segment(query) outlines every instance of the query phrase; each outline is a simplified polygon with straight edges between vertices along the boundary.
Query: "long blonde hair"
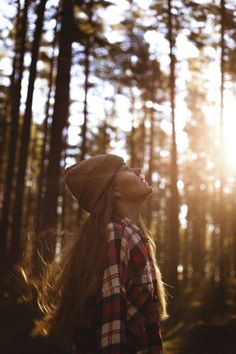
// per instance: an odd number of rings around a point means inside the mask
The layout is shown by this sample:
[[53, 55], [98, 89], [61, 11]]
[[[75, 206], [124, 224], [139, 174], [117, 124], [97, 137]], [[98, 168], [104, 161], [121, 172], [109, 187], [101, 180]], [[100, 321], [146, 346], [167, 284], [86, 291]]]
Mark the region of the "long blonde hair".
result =
[[[67, 338], [72, 336], [75, 325], [83, 322], [88, 315], [93, 301], [100, 291], [105, 264], [105, 260], [107, 248], [107, 226], [111, 219], [113, 211], [113, 184], [106, 191], [95, 207], [92, 214], [89, 215], [79, 231], [79, 235], [63, 250], [59, 260], [54, 260], [51, 264], [47, 266], [43, 279], [38, 288], [38, 304], [43, 314], [43, 318], [35, 322], [34, 335], [60, 334]], [[160, 319], [166, 318], [166, 299], [164, 286], [161, 277], [159, 269], [155, 261], [155, 245], [150, 237], [150, 248], [156, 269], [157, 281], [157, 289], [159, 301]]]
[[142, 217], [141, 217], [139, 221], [139, 226], [146, 235], [148, 239], [148, 246], [150, 257], [151, 257], [155, 272], [156, 277], [157, 291], [158, 303], [160, 316], [160, 320], [165, 320], [169, 317], [167, 311], [167, 293], [162, 277], [159, 266], [158, 267], [157, 256], [156, 245], [151, 236], [150, 233], [145, 224]]

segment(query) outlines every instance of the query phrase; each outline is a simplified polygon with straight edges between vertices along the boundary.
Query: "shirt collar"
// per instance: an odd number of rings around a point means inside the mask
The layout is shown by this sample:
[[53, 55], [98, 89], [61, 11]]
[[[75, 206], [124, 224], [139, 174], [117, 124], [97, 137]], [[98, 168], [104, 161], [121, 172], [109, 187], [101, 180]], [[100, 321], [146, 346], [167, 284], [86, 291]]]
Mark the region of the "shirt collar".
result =
[[146, 241], [148, 240], [148, 237], [141, 228], [141, 227], [137, 225], [134, 221], [131, 220], [127, 217], [122, 217], [124, 218], [117, 216], [115, 216], [115, 219], [117, 219], [121, 221], [121, 222], [135, 231], [140, 235], [140, 237]]

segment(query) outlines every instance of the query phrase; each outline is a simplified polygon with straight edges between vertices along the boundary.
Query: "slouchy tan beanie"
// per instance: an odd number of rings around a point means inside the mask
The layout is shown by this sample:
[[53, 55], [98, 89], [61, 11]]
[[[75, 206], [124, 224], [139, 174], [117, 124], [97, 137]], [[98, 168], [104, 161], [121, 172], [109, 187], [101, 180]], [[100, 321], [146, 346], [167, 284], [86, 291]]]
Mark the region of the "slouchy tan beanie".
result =
[[97, 202], [113, 179], [120, 168], [124, 164], [124, 160], [120, 157], [116, 155], [110, 154], [100, 154], [102, 155], [97, 155], [88, 159], [72, 165], [65, 169], [65, 181], [72, 194], [74, 195], [83, 209], [91, 213]]

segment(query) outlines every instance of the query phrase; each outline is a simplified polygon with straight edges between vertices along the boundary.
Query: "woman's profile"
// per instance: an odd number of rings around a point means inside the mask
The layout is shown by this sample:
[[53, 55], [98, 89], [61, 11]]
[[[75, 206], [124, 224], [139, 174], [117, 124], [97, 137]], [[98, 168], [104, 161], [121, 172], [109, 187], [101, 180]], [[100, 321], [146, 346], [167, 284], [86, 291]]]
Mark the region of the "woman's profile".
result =
[[37, 325], [47, 334], [55, 334], [72, 339], [73, 354], [98, 353], [129, 354], [162, 353], [162, 340], [160, 328], [160, 322], [167, 317], [165, 290], [155, 256], [155, 246], [140, 217], [141, 206], [146, 198], [152, 194], [153, 189], [142, 176], [140, 168], [128, 167], [121, 157], [109, 153], [92, 157], [71, 166], [65, 170], [65, 183], [80, 205], [88, 214], [78, 233], [63, 250], [60, 258], [51, 265], [45, 275], [38, 301], [44, 315], [43, 319]]

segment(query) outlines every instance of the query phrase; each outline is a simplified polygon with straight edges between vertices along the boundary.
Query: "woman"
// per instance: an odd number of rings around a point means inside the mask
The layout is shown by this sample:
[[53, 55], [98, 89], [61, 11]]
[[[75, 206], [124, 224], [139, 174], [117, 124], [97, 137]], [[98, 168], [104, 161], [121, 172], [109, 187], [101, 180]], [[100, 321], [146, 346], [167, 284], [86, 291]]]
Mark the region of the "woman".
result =
[[153, 353], [157, 354], [162, 353], [162, 341], [160, 331], [160, 321], [167, 317], [166, 308], [165, 292], [160, 273], [155, 260], [155, 246], [144, 226], [140, 220], [140, 209], [145, 199], [152, 194], [153, 190], [141, 175], [140, 168], [128, 168], [121, 157], [110, 154], [106, 154], [93, 157], [71, 166], [65, 170], [65, 182], [78, 201], [80, 206], [89, 213], [80, 230], [79, 235], [63, 253], [59, 264], [55, 262], [45, 277], [44, 282], [39, 300], [40, 306], [44, 311], [44, 318], [38, 325], [48, 333], [54, 333], [73, 338], [73, 353], [107, 353], [111, 354]]

